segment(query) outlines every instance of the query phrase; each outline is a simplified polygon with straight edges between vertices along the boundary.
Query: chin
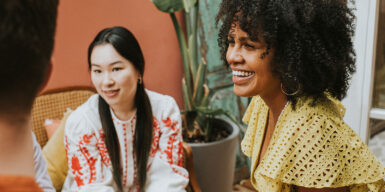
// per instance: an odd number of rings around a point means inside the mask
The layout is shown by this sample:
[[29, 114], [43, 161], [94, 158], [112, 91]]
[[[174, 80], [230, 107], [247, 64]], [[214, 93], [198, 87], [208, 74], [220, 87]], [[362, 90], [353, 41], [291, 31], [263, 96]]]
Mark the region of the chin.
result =
[[114, 99], [103, 97], [102, 97], [109, 106], [116, 104], [116, 100]]
[[238, 96], [243, 97], [252, 97], [256, 95], [257, 94], [255, 94], [251, 91], [242, 89], [238, 87], [234, 86], [233, 92]]

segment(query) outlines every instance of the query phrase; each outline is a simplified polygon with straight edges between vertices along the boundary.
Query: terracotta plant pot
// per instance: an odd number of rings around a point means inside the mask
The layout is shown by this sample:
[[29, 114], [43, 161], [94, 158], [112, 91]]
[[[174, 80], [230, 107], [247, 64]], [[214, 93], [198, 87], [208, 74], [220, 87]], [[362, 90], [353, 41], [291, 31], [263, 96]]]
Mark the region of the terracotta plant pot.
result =
[[215, 119], [213, 125], [214, 126], [219, 126], [230, 131], [230, 135], [222, 140], [208, 143], [188, 143], [191, 145], [193, 153], [194, 168], [196, 176], [198, 183], [201, 188], [203, 192], [231, 192], [234, 176], [236, 156], [236, 150], [238, 142], [239, 128], [232, 122], [226, 120], [220, 119]]

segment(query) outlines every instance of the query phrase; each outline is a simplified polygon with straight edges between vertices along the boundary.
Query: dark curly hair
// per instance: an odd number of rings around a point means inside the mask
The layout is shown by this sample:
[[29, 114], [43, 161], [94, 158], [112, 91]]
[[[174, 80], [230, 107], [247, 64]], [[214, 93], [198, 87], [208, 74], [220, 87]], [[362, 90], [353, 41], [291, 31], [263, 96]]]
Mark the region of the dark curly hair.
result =
[[300, 93], [293, 96], [287, 96], [287, 99], [295, 103], [299, 96], [311, 96], [316, 100], [325, 96], [324, 93], [328, 92], [334, 97], [340, 100], [345, 97], [351, 76], [355, 71], [355, 54], [353, 47], [352, 38], [354, 34], [354, 23], [355, 19], [352, 8], [348, 8], [346, 0], [223, 0], [216, 18], [217, 22], [221, 24], [218, 41], [221, 51], [222, 59], [227, 66], [226, 53], [229, 43], [227, 37], [230, 30], [233, 24], [237, 23], [241, 29], [247, 33], [251, 40], [256, 40], [258, 35], [262, 36], [267, 44], [267, 50], [261, 57], [265, 56], [272, 47], [275, 51], [274, 59], [271, 65], [272, 72], [279, 77], [286, 92], [292, 93], [299, 89]]

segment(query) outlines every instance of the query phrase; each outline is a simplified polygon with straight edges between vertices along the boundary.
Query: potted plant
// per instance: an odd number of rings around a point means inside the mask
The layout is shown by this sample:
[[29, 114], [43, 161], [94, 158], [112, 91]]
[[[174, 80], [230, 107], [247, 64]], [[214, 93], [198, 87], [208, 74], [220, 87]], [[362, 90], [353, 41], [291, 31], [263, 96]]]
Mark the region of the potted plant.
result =
[[[151, 0], [159, 10], [170, 14], [176, 32], [182, 58], [183, 62], [184, 76], [182, 80], [182, 87], [184, 99], [185, 109], [182, 113], [183, 123], [183, 136], [185, 141], [189, 142], [193, 150], [194, 160], [194, 167], [198, 182], [203, 191], [227, 191], [231, 191], [232, 187], [235, 163], [238, 134], [240, 125], [231, 114], [222, 109], [211, 109], [211, 100], [213, 95], [208, 87], [206, 83], [206, 77], [207, 65], [204, 59], [198, 59], [197, 32], [198, 10], [198, 0]], [[176, 17], [175, 12], [184, 10], [184, 15], [186, 30], [183, 30]], [[226, 116], [230, 121], [219, 118], [220, 114]]]

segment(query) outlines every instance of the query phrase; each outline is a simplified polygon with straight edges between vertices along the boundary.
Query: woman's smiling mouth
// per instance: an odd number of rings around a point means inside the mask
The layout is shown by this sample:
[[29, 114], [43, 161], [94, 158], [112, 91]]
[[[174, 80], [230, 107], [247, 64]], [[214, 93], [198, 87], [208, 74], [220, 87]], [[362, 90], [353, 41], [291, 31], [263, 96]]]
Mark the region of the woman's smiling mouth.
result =
[[232, 71], [233, 77], [232, 79], [235, 84], [241, 84], [246, 82], [251, 78], [254, 76], [255, 72], [251, 71], [246, 71], [234, 70]]
[[116, 90], [103, 90], [103, 93], [106, 97], [111, 98], [116, 96], [117, 94], [118, 96], [119, 89], [114, 89]]

